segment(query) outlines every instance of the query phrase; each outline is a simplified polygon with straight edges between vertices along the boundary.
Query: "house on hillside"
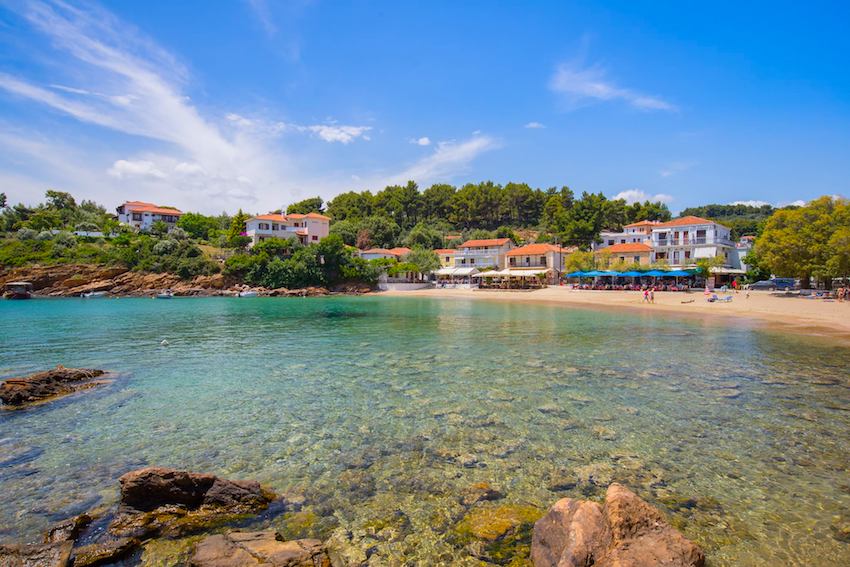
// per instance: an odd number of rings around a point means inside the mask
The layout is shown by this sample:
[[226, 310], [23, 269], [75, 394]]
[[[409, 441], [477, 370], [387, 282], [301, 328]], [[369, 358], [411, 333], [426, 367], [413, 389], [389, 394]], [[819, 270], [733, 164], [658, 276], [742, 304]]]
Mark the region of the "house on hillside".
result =
[[368, 260], [381, 259], [393, 259], [401, 261], [404, 256], [408, 255], [411, 251], [411, 249], [404, 247], [397, 247], [391, 249], [377, 248], [373, 248], [359, 251], [359, 256], [364, 259]]
[[120, 223], [130, 226], [138, 230], [146, 231], [150, 229], [155, 222], [162, 221], [167, 225], [169, 231], [175, 226], [183, 212], [173, 207], [156, 205], [152, 203], [137, 201], [127, 201], [116, 208], [118, 219]]
[[459, 246], [454, 257], [454, 267], [474, 267], [480, 269], [486, 267], [490, 267], [499, 269], [506, 265], [506, 254], [515, 247], [510, 238], [496, 238], [490, 239], [468, 240]]
[[258, 243], [271, 238], [282, 238], [286, 239], [295, 237], [304, 245], [317, 243], [329, 235], [330, 218], [319, 213], [297, 214], [290, 214], [286, 215], [271, 213], [252, 217], [246, 221], [246, 235], [251, 238], [251, 248]]

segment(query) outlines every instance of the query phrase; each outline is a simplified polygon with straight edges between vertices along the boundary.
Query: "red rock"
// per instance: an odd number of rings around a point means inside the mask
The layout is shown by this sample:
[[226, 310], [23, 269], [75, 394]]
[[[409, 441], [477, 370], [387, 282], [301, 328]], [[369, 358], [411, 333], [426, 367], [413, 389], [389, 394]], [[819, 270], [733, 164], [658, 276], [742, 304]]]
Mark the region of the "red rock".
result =
[[93, 379], [105, 374], [104, 370], [66, 368], [62, 366], [58, 366], [54, 369], [27, 376], [10, 378], [0, 383], [0, 403], [13, 407], [24, 407], [69, 394], [105, 383]]
[[646, 567], [703, 567], [705, 559], [702, 550], [669, 525], [660, 512], [621, 485], [615, 483], [608, 486], [604, 507], [592, 502], [566, 498], [559, 501], [535, 524], [532, 542], [532, 561], [536, 567]]
[[274, 531], [250, 532], [235, 532], [207, 537], [198, 544], [190, 564], [193, 567], [249, 567], [253, 566], [282, 567], [330, 567], [330, 561], [320, 541], [309, 539], [285, 541]]
[[72, 542], [57, 542], [55, 543], [28, 545], [0, 545], [0, 566], [5, 567], [69, 567], [72, 547]]

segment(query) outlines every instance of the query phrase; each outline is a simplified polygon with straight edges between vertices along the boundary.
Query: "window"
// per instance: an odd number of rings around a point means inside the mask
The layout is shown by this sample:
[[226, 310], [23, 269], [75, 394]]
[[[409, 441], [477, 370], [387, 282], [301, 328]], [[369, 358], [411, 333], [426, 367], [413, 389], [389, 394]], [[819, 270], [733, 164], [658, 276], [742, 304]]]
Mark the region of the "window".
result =
[[259, 229], [262, 230], [269, 230], [269, 224], [267, 223], [259, 223]]
[[621, 239], [620, 243], [623, 244], [627, 243], [626, 242], [626, 239]]
[[470, 264], [474, 264], [475, 263], [475, 259], [473, 258], [470, 259]]
[[316, 235], [312, 235], [311, 238], [313, 241], [317, 241], [318, 240], [318, 236]]
[[137, 221], [141, 221], [142, 219], [142, 215], [139, 213], [132, 213], [132, 220]]
[[689, 259], [691, 256], [691, 252], [688, 250], [687, 249], [684, 253], [684, 257], [685, 259]]
[[608, 240], [608, 245], [611, 246], [609, 245], [614, 245], [615, 241], [613, 240]]
[[279, 224], [275, 223], [272, 223], [272, 230], [275, 231], [279, 230], [280, 228]]
[[633, 258], [633, 262], [636, 264], [640, 263], [640, 256], [634, 256]]
[[509, 265], [511, 266], [515, 266], [516, 262], [516, 258], [514, 257], [510, 257], [509, 260]]

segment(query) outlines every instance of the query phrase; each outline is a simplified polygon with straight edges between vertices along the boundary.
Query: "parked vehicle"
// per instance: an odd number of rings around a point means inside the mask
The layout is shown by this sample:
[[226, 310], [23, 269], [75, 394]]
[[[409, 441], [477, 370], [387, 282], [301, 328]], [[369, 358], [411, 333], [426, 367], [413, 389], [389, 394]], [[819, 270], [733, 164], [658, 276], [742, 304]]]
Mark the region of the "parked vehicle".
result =
[[771, 278], [773, 279], [759, 281], [750, 285], [750, 289], [754, 290], [783, 291], [795, 289], [795, 280], [792, 278]]

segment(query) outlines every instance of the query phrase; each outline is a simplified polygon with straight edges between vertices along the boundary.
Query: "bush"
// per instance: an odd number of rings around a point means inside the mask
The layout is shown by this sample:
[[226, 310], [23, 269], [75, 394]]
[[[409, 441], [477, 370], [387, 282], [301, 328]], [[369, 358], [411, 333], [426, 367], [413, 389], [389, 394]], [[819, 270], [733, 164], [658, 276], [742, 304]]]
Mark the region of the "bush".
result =
[[177, 265], [176, 272], [178, 276], [185, 279], [189, 279], [199, 275], [209, 275], [218, 272], [219, 266], [214, 263], [201, 257], [192, 257], [181, 260]]
[[38, 231], [28, 228], [22, 228], [17, 231], [17, 238], [22, 241], [32, 240], [36, 239], [39, 233]]
[[75, 236], [71, 233], [66, 231], [61, 231], [55, 235], [54, 240], [56, 247], [63, 248], [73, 248], [77, 243]]
[[179, 244], [176, 240], [167, 239], [157, 242], [153, 247], [153, 253], [160, 255], [165, 255], [173, 253], [177, 249]]
[[46, 241], [51, 240], [53, 239], [53, 235], [51, 231], [45, 230], [40, 232], [39, 232], [36, 238], [37, 240], [42, 241]]
[[236, 277], [245, 277], [259, 265], [265, 265], [267, 258], [248, 254], [241, 253], [233, 255], [226, 259], [223, 270], [224, 274]]

